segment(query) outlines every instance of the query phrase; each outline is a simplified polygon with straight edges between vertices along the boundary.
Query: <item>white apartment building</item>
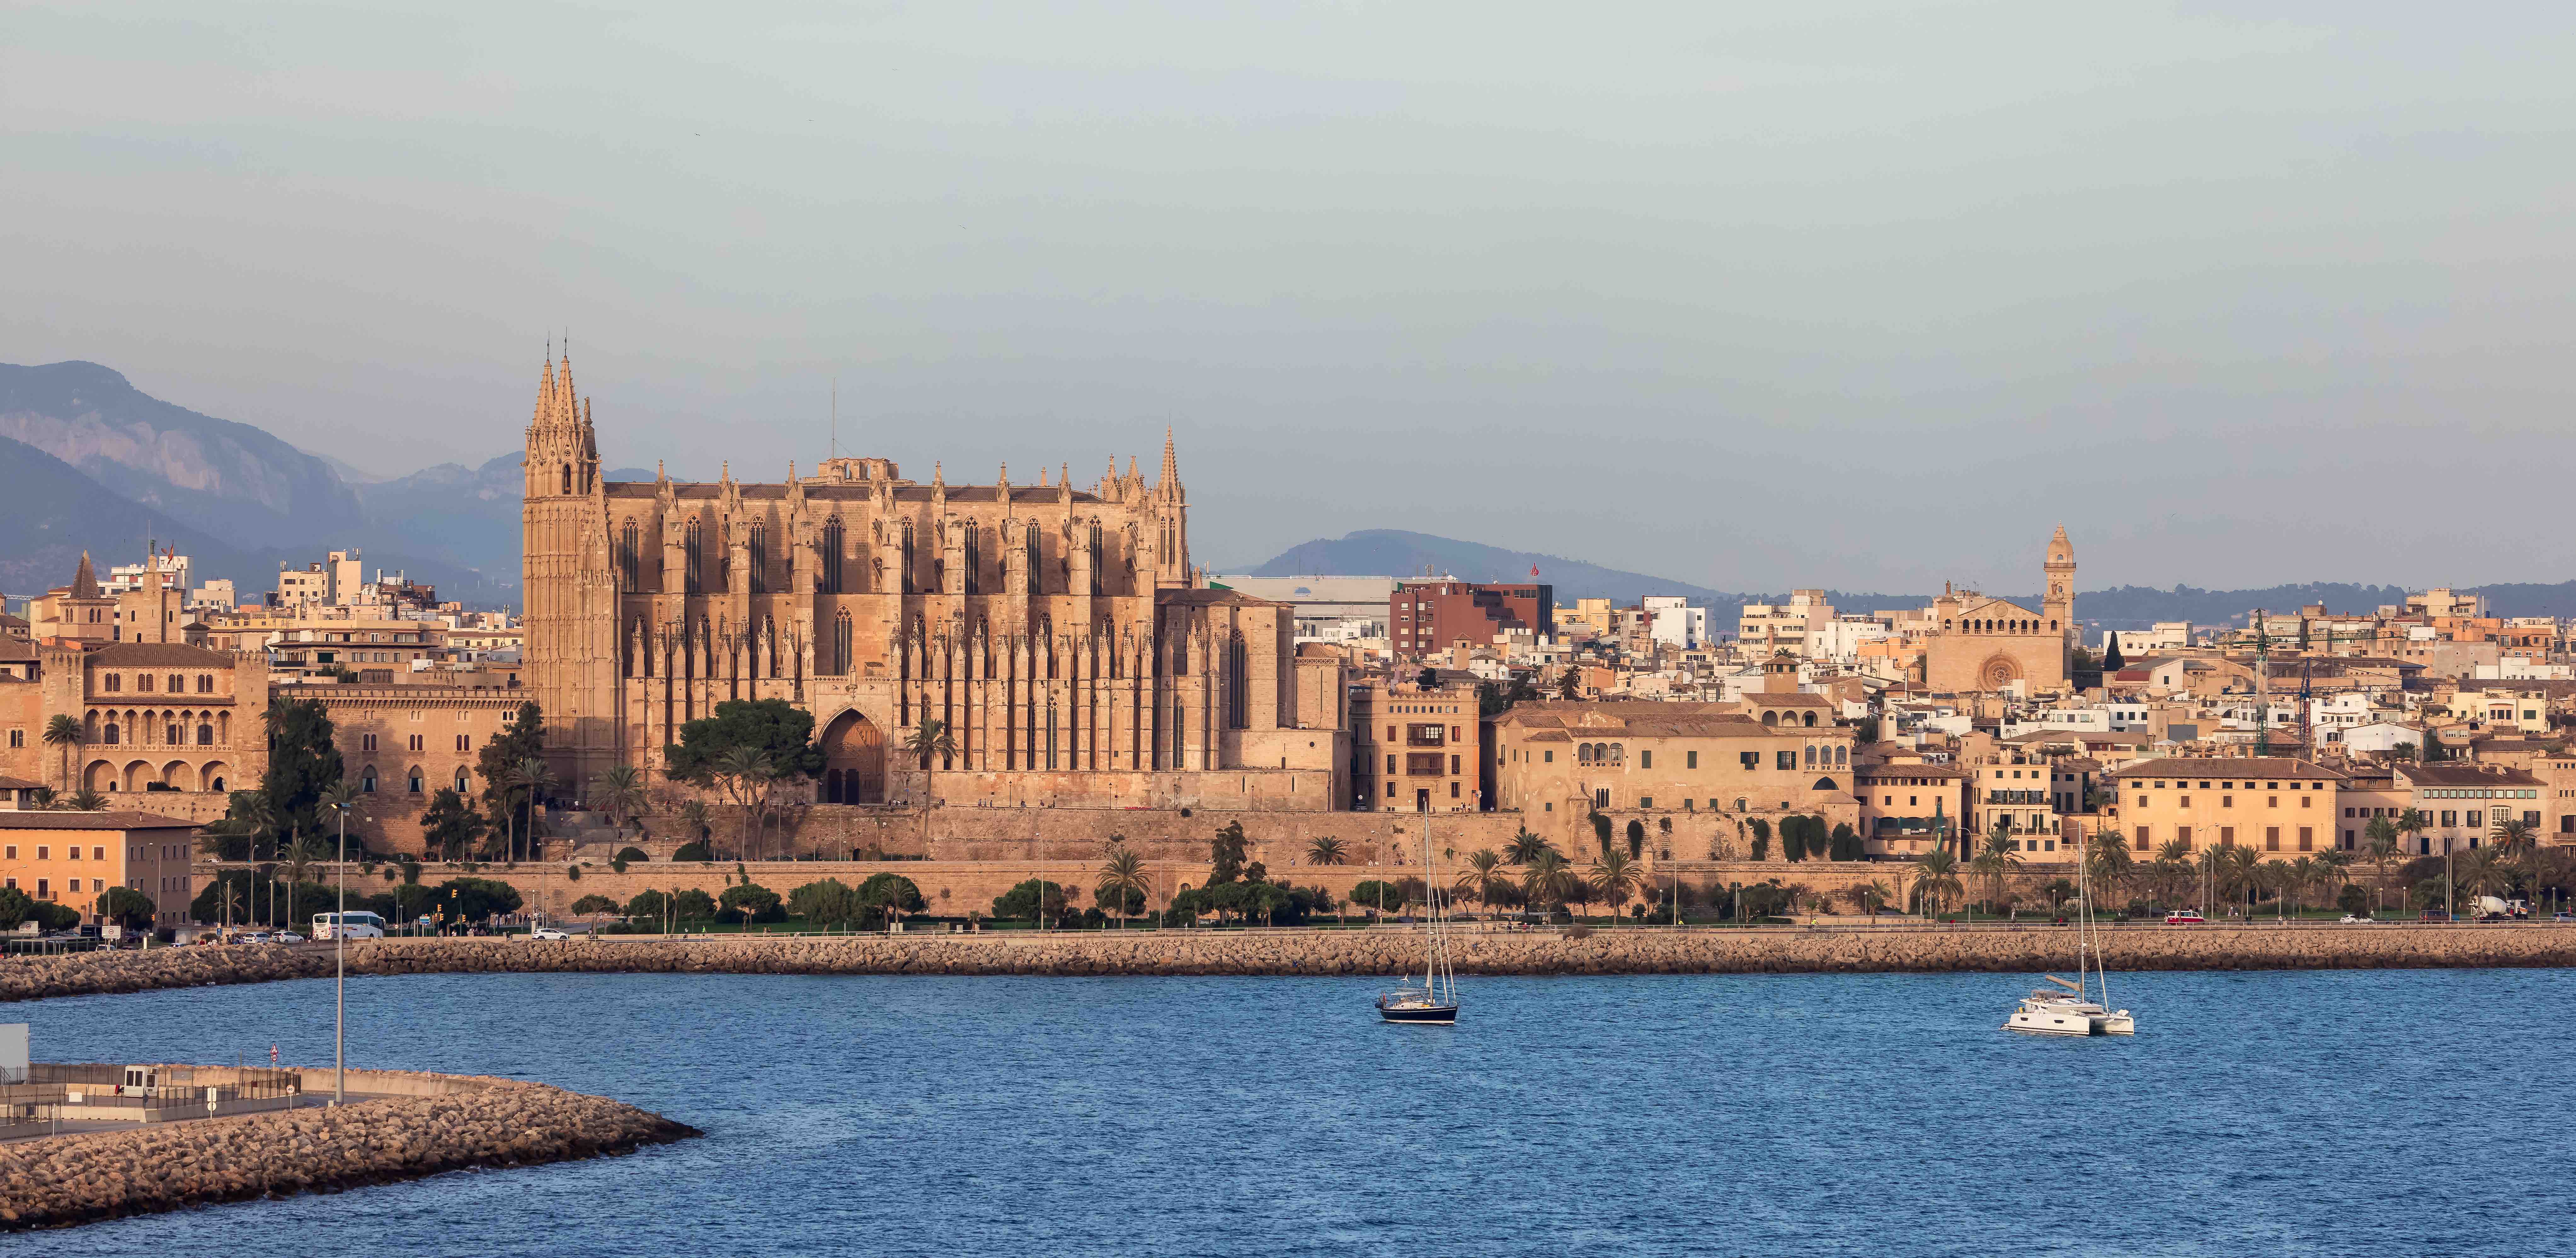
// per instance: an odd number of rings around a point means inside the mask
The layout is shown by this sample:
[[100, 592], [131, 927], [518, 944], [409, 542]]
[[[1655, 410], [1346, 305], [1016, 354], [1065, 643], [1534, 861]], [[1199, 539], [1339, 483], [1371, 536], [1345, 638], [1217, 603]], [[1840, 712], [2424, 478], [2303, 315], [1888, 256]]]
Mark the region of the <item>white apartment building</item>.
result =
[[1836, 612], [1821, 589], [1794, 590], [1787, 604], [1747, 604], [1740, 607], [1738, 639], [1744, 649], [1758, 658], [1783, 650], [1805, 658], [1810, 655], [1809, 641], [1820, 625], [1832, 621]]
[[1690, 607], [1681, 596], [1648, 596], [1641, 599], [1640, 609], [1650, 618], [1649, 639], [1659, 645], [1672, 645], [1684, 650], [1695, 649], [1707, 642], [1707, 608]]

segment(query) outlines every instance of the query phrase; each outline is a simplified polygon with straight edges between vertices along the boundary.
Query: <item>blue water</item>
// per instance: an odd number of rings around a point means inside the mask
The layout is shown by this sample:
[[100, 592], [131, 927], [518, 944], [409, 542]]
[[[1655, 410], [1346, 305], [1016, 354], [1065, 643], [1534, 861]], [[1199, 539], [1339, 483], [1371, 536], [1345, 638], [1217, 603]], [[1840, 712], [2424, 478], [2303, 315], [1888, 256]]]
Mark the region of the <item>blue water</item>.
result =
[[[706, 1129], [708, 1138], [627, 1157], [217, 1207], [0, 1240], [0, 1250], [57, 1254], [1278, 1254], [2522, 1254], [2575, 1248], [2554, 1195], [2568, 1175], [2569, 1061], [2555, 1027], [2576, 999], [2576, 970], [2115, 975], [2115, 994], [2146, 1028], [2135, 1040], [2028, 1040], [1996, 1029], [2026, 981], [2007, 976], [1741, 976], [1467, 980], [1465, 1021], [1454, 1029], [1379, 1026], [1367, 981], [1268, 979], [1001, 979], [694, 976], [440, 976], [352, 981], [352, 1065], [522, 1075], [626, 1100]], [[58, 1000], [0, 1009], [31, 1020], [39, 1058], [98, 1061], [263, 1059], [274, 1041], [288, 1062], [328, 1063], [332, 987], [325, 981]]]

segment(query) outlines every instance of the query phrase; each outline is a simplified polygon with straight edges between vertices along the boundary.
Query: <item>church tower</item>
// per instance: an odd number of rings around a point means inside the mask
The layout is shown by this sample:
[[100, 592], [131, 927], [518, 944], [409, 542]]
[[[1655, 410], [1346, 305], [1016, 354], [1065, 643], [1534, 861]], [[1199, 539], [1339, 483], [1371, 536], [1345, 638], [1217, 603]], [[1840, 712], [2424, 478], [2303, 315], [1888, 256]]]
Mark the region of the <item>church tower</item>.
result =
[[568, 796], [583, 792], [592, 778], [618, 758], [616, 608], [596, 439], [588, 405], [575, 391], [567, 352], [559, 363], [546, 363], [526, 439], [523, 500], [523, 637], [528, 685], [545, 718], [548, 760]]
[[2081, 633], [2073, 617], [2073, 604], [2076, 567], [2072, 546], [2061, 523], [2056, 529], [2049, 543], [2045, 567], [2046, 583], [2042, 614], [2051, 629], [2060, 633], [2067, 644], [2066, 652], [2070, 669], [2072, 647], [2081, 642]]
[[1154, 547], [1153, 577], [1155, 589], [1189, 588], [1193, 585], [1187, 545], [1187, 499], [1177, 471], [1176, 450], [1171, 432], [1168, 428], [1159, 475], [1147, 495]]

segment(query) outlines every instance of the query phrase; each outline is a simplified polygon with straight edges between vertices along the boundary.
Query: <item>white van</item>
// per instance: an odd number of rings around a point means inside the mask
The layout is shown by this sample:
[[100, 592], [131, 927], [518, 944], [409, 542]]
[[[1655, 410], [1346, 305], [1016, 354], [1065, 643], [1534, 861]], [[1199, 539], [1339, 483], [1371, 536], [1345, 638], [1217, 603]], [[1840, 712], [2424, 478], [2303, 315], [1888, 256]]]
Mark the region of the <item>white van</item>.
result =
[[386, 932], [384, 920], [376, 913], [365, 911], [353, 911], [345, 913], [327, 913], [316, 915], [313, 920], [312, 938], [318, 941], [344, 936], [348, 938], [383, 938]]

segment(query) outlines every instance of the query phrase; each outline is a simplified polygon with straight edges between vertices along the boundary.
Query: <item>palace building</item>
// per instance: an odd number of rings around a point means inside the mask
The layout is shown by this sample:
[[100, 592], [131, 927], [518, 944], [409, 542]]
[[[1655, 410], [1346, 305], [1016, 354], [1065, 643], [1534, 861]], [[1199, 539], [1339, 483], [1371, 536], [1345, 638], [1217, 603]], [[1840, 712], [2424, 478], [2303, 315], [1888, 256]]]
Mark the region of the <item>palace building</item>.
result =
[[[826, 761], [817, 802], [991, 804], [1070, 804], [1330, 809], [1347, 794], [1342, 663], [1337, 654], [1294, 652], [1292, 607], [1209, 587], [1188, 559], [1188, 502], [1168, 433], [1158, 474], [1149, 482], [1131, 462], [1076, 490], [1069, 472], [1016, 486], [1005, 469], [986, 486], [911, 480], [886, 458], [833, 458], [776, 482], [655, 480], [617, 484], [602, 480], [590, 402], [576, 395], [568, 359], [546, 365], [526, 439], [524, 527], [525, 675], [546, 716], [556, 771], [581, 791], [612, 763], [658, 770], [682, 726], [730, 699], [783, 699], [813, 714]], [[899, 749], [934, 720], [955, 746], [931, 768]]]

